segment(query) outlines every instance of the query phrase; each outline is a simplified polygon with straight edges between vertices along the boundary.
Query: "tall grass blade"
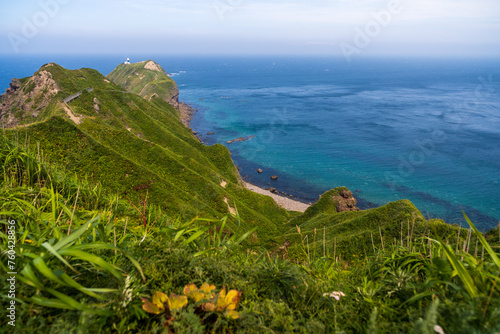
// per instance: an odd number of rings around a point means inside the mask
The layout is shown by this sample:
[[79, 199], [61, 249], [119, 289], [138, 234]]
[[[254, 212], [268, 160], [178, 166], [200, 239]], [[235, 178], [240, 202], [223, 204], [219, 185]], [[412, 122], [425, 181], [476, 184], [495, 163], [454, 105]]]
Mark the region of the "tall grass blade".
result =
[[466, 220], [483, 246], [491, 257], [493, 261], [500, 270], [500, 260], [499, 258], [490, 245], [486, 240], [481, 232], [479, 232], [475, 226], [470, 220], [464, 211], [463, 214]]
[[61, 285], [66, 285], [58, 276], [54, 274], [52, 270], [49, 268], [41, 256], [32, 261], [36, 269], [43, 275], [48, 279], [53, 281]]
[[56, 251], [74, 242], [78, 239], [89, 229], [93, 222], [100, 219], [100, 215], [96, 216], [96, 217], [82, 225], [80, 228], [71, 234], [65, 237], [57, 243], [54, 245], [53, 249]]
[[58, 291], [51, 288], [45, 288], [45, 290], [52, 294], [52, 295], [56, 297], [64, 303], [75, 309], [82, 311], [84, 311], [88, 309], [82, 304], [78, 302], [72, 298]]
[[65, 273], [61, 272], [60, 276], [68, 286], [72, 287], [88, 295], [97, 299], [103, 299], [103, 297], [99, 295], [98, 295], [90, 289], [88, 289], [84, 287], [75, 281]]
[[235, 244], [237, 245], [244, 241], [246, 239], [259, 228], [255, 227], [253, 228], [244, 234], [239, 238], [236, 240]]
[[123, 279], [123, 275], [121, 275], [116, 268], [104, 260], [100, 257], [90, 253], [78, 250], [72, 249], [63, 249], [58, 253], [65, 256], [71, 256], [94, 264], [106, 270], [118, 279], [121, 280]]
[[35, 304], [46, 307], [62, 309], [71, 310], [75, 310], [75, 308], [57, 299], [49, 299], [36, 296], [32, 297], [27, 299], [27, 300], [32, 302]]
[[51, 245], [47, 242], [46, 242], [42, 244], [42, 247], [46, 248], [47, 250], [55, 256], [62, 262], [72, 270], [77, 273], [79, 274], [79, 272], [70, 265]]
[[30, 265], [29, 264], [25, 266], [25, 268], [21, 271], [21, 275], [17, 275], [18, 278], [25, 283], [41, 290], [43, 286], [36, 276]]
[[450, 248], [450, 246], [445, 244], [440, 240], [436, 241], [440, 244], [452, 266], [463, 283], [467, 292], [471, 298], [477, 297], [477, 289], [472, 278], [470, 274], [467, 270], [462, 263]]

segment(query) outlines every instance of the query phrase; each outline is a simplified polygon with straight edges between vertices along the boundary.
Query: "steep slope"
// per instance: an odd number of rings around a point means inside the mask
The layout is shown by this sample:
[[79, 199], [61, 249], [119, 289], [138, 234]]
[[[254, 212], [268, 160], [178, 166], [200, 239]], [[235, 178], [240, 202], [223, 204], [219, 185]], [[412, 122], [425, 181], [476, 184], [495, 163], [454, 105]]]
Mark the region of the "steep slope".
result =
[[8, 90], [0, 98], [0, 124], [8, 127], [32, 121], [34, 117], [37, 118], [40, 114], [51, 102], [51, 98], [55, 96], [62, 90], [53, 78], [52, 73], [45, 70], [40, 70], [31, 77], [23, 79], [13, 79]]
[[303, 241], [307, 240], [308, 248], [322, 255], [327, 250], [332, 255], [341, 256], [346, 259], [366, 256], [372, 253], [375, 248], [380, 249], [394, 245], [402, 245], [408, 240], [421, 238], [427, 242], [426, 237], [431, 235], [438, 236], [444, 240], [450, 238], [456, 240], [458, 228], [456, 225], [450, 225], [440, 220], [431, 220], [427, 221], [417, 208], [409, 200], [401, 200], [376, 208], [360, 211], [356, 206], [356, 200], [348, 189], [344, 187], [339, 187], [324, 193], [316, 203], [307, 209], [304, 214], [290, 221], [289, 231], [281, 236], [280, 244], [291, 246], [287, 251], [290, 257], [303, 257]]
[[[290, 255], [299, 256], [302, 243], [296, 232], [299, 226], [306, 234], [323, 228], [323, 243], [334, 244], [343, 254], [368, 253], [373, 245], [372, 237], [378, 233], [390, 242], [401, 233], [402, 225], [415, 224], [417, 230], [428, 229], [426, 221], [415, 207], [408, 201], [395, 202], [373, 210], [358, 211], [353, 194], [345, 188], [338, 188], [324, 194], [320, 200], [302, 215], [279, 208], [271, 198], [248, 191], [243, 185], [227, 148], [221, 145], [203, 146], [180, 121], [178, 111], [168, 102], [175, 98], [177, 88], [156, 63], [150, 61], [137, 64], [119, 65], [111, 76], [125, 87], [115, 84], [95, 70], [85, 69], [71, 71], [53, 63], [42, 66], [32, 77], [13, 81], [9, 90], [1, 97], [0, 122], [9, 129], [4, 132], [8, 139], [18, 142], [20, 138], [40, 151], [45, 160], [92, 182], [100, 182], [108, 193], [117, 195], [139, 205], [147, 195], [148, 203], [162, 207], [170, 218], [188, 219], [198, 216], [206, 218], [219, 218], [237, 211], [241, 221], [230, 215], [229, 223], [232, 230], [242, 232], [258, 227], [257, 240], [269, 247], [293, 244]], [[137, 91], [150, 99], [145, 99], [132, 91]]]
[[176, 108], [178, 107], [178, 100], [179, 92], [176, 83], [166, 73], [161, 66], [153, 61], [150, 60], [132, 64], [121, 64], [107, 76], [112, 81], [130, 91], [143, 97], [148, 100], [155, 98], [159, 98], [169, 103]]
[[[233, 228], [247, 230], [255, 226], [271, 233], [261, 236], [264, 241], [285, 228], [289, 215], [286, 211], [278, 207], [270, 198], [250, 192], [241, 185], [238, 173], [230, 157], [229, 151], [223, 145], [203, 146], [179, 120], [178, 111], [162, 99], [156, 98], [149, 101], [111, 82], [95, 70], [85, 69], [70, 71], [55, 64], [46, 64], [31, 78], [22, 79], [20, 87], [2, 97], [2, 120], [10, 120], [5, 125], [11, 127], [22, 123], [27, 126], [13, 128], [5, 132], [10, 139], [25, 138], [33, 145], [38, 145], [46, 160], [80, 176], [101, 183], [110, 193], [119, 194], [137, 203], [148, 193], [149, 203], [162, 206], [172, 218], [180, 216], [186, 219], [199, 215], [208, 218], [219, 218], [237, 209], [242, 220], [248, 224], [239, 224], [233, 219]], [[40, 75], [49, 77], [58, 91], [43, 95], [38, 114], [16, 118], [15, 107], [22, 104], [29, 86]], [[44, 92], [43, 86], [36, 85], [32, 90]]]

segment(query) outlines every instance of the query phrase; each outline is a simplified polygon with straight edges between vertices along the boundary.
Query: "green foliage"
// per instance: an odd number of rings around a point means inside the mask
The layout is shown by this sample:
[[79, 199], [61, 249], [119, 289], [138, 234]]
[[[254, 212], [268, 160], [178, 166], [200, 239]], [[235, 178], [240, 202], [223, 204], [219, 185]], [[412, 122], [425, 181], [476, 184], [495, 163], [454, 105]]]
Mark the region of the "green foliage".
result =
[[411, 333], [420, 334], [432, 334], [439, 333], [439, 329], [443, 333], [442, 329], [437, 324], [438, 311], [439, 299], [435, 299], [431, 304], [426, 314], [424, 319], [421, 318], [417, 320]]
[[146, 69], [145, 65], [150, 62], [154, 64], [151, 60], [133, 64], [121, 64], [112, 72], [107, 77], [115, 83], [134, 93], [139, 95], [149, 100], [154, 95], [166, 101], [174, 100], [179, 94], [176, 83], [156, 63], [155, 66], [158, 66], [160, 71]]
[[[281, 233], [289, 214], [267, 197], [250, 192], [240, 184], [239, 176], [227, 149], [222, 144], [209, 147], [202, 145], [180, 121], [177, 110], [161, 99], [146, 100], [121, 88], [108, 80], [96, 71], [88, 69], [69, 71], [55, 64], [50, 64], [41, 68], [49, 72], [62, 90], [40, 113], [31, 126], [4, 131], [11, 142], [19, 138], [27, 138], [26, 145], [29, 149], [39, 151], [47, 162], [81, 178], [86, 178], [92, 183], [99, 183], [107, 194], [118, 194], [123, 198], [127, 197], [136, 204], [140, 199], [140, 194], [133, 189], [145, 185], [149, 187], [149, 203], [161, 207], [167, 216], [180, 216], [187, 221], [198, 215], [218, 219], [224, 217], [229, 211], [225, 198], [238, 209], [241, 219], [255, 225], [250, 228], [245, 224], [237, 225], [236, 219], [230, 218], [227, 224], [232, 228], [245, 232], [254, 227], [269, 228]], [[70, 103], [76, 114], [83, 115], [83, 123], [77, 126], [67, 119], [59, 105], [59, 100], [81, 90], [82, 95]], [[94, 99], [99, 100], [100, 112], [96, 113], [93, 107]], [[270, 235], [265, 234], [258, 240], [269, 244]], [[229, 183], [225, 189], [220, 185], [223, 180]], [[145, 70], [156, 75], [157, 71]], [[89, 92], [85, 89], [90, 87], [94, 90]]]
[[226, 226], [228, 220], [228, 216], [222, 218], [219, 222], [206, 219], [197, 218], [184, 224], [179, 221], [176, 221], [167, 227], [160, 230], [161, 233], [165, 233], [173, 238], [173, 242], [183, 246], [187, 246], [196, 251], [193, 256], [219, 256], [239, 250], [240, 246], [253, 233], [258, 229], [256, 228], [251, 229], [240, 236], [227, 229]]
[[[19, 247], [17, 263], [19, 273], [16, 278], [35, 289], [36, 293], [25, 300], [44, 306], [73, 310], [101, 313], [106, 313], [79, 302], [61, 290], [51, 287], [50, 283], [62, 288], [64, 291], [74, 289], [95, 299], [102, 300], [102, 294], [116, 292], [114, 288], [85, 288], [66, 272], [69, 268], [71, 274], [79, 276], [84, 271], [91, 273], [102, 275], [102, 271], [115, 277], [118, 284], [122, 281], [123, 277], [117, 268], [102, 257], [89, 252], [112, 250], [123, 252], [120, 249], [108, 244], [109, 238], [96, 239], [95, 235], [103, 230], [99, 215], [83, 224], [64, 203], [62, 196], [52, 188], [42, 189], [39, 194], [40, 199], [33, 204], [16, 196], [11, 197], [14, 206], [10, 206], [8, 202], [4, 203], [1, 209], [10, 209], [15, 211], [0, 211], [0, 216], [5, 215], [13, 216], [16, 223], [16, 234], [10, 234], [0, 232], [0, 238], [4, 239], [5, 243], [1, 250], [5, 251], [7, 240], [16, 240]], [[135, 266], [142, 275], [142, 270], [139, 264], [127, 254], [125, 254]], [[74, 226], [82, 225], [75, 231], [71, 232], [71, 225], [74, 221]], [[41, 292], [45, 292], [57, 298], [53, 299], [44, 296]], [[2, 266], [5, 271], [9, 271], [2, 262]], [[8, 223], [2, 220], [3, 225]]]
[[[88, 69], [69, 71], [54, 64], [42, 68], [50, 72], [62, 90], [40, 113], [37, 123], [5, 131], [0, 141], [0, 220], [5, 227], [12, 218], [16, 221], [18, 284], [17, 332], [42, 332], [159, 333], [167, 331], [175, 333], [335, 333], [431, 333], [439, 328], [448, 333], [500, 333], [500, 262], [498, 258], [498, 228], [483, 236], [465, 216], [471, 230], [449, 225], [439, 220], [426, 220], [409, 201], [398, 201], [375, 209], [357, 212], [338, 212], [335, 197], [346, 188], [338, 188], [328, 192], [302, 215], [282, 210], [268, 197], [249, 192], [242, 186], [228, 150], [221, 145], [209, 147], [200, 144], [179, 121], [177, 111], [161, 99], [146, 100], [110, 82], [96, 71]], [[227, 316], [228, 309], [201, 299], [175, 309], [174, 319], [145, 313], [142, 300], [160, 291], [168, 291], [173, 300], [182, 295], [187, 285], [200, 286], [206, 282], [241, 292], [237, 318]], [[71, 103], [78, 114], [86, 115], [82, 124], [76, 125], [61, 116], [59, 100], [87, 87], [95, 88]], [[6, 269], [6, 243], [2, 243], [2, 270]], [[100, 102], [100, 114], [93, 112], [94, 97]], [[7, 326], [4, 308], [0, 313], [0, 326]], [[3, 242], [10, 236], [3, 227], [0, 233]], [[1, 281], [0, 290], [7, 291], [7, 281]], [[237, 209], [237, 215], [228, 214], [229, 207]]]

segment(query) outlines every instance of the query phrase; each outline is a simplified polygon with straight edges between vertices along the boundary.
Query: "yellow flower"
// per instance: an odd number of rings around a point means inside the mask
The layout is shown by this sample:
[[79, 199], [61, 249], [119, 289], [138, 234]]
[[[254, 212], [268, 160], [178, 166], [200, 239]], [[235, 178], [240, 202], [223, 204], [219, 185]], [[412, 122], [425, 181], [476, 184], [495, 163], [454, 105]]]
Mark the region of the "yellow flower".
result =
[[209, 285], [208, 283], [204, 283], [199, 290], [195, 284], [190, 284], [186, 285], [183, 291], [184, 295], [190, 298], [196, 302], [198, 302], [202, 300], [208, 300], [213, 298], [214, 297], [212, 292], [216, 289], [214, 285]]
[[146, 312], [155, 314], [159, 314], [166, 310], [173, 311], [181, 309], [187, 305], [188, 301], [186, 296], [179, 296], [172, 293], [169, 298], [166, 294], [158, 291], [154, 295], [151, 302], [145, 298], [141, 298], [143, 302], [143, 308]]
[[209, 285], [208, 283], [205, 283], [201, 286], [200, 290], [201, 290], [206, 294], [204, 295], [210, 296], [206, 299], [210, 299], [214, 297], [213, 296], [212, 290], [213, 292], [216, 288], [215, 285]]
[[221, 291], [219, 295], [219, 297], [217, 301], [217, 306], [216, 310], [218, 311], [229, 310], [235, 310], [241, 298], [242, 293], [236, 290], [230, 290], [226, 295], [226, 291], [225, 286]]
[[225, 286], [221, 291], [217, 300], [217, 306], [209, 305], [208, 307], [220, 312], [225, 311], [226, 316], [232, 319], [238, 319], [240, 314], [239, 312], [235, 311], [241, 298], [242, 292], [235, 290], [231, 290], [226, 293]]

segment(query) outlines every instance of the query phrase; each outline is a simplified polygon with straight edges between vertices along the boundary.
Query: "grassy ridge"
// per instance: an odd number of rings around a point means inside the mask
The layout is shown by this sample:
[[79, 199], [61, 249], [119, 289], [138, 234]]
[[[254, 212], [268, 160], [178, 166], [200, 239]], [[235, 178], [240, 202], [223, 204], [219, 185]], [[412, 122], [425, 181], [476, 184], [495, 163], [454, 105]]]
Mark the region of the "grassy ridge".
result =
[[[303, 256], [297, 249], [303, 238], [318, 229], [323, 229], [322, 242], [332, 246], [336, 254], [363, 256], [372, 252], [375, 245], [394, 244], [394, 238], [400, 238], [402, 226], [411, 223], [411, 230], [418, 235], [428, 230], [429, 224], [409, 201], [400, 201], [367, 211], [337, 213], [337, 204], [332, 198], [340, 192], [340, 188], [328, 192], [304, 214], [299, 216], [279, 208], [270, 198], [252, 193], [241, 186], [239, 175], [230, 157], [229, 151], [222, 145], [206, 146], [201, 144], [179, 120], [178, 111], [160, 97], [149, 101], [125, 90], [130, 88], [118, 86], [94, 70], [88, 69], [69, 71], [55, 64], [50, 64], [42, 67], [40, 71], [48, 71], [61, 89], [32, 126], [6, 131], [9, 138], [28, 138], [32, 145], [37, 145], [49, 161], [94, 182], [101, 182], [107, 192], [127, 197], [135, 203], [141, 201], [147, 189], [150, 203], [161, 206], [172, 218], [178, 216], [189, 219], [197, 215], [209, 218], [221, 218], [233, 209], [237, 209], [244, 225], [230, 217], [230, 227], [234, 230], [246, 231], [258, 226], [257, 239], [268, 247], [282, 246], [287, 243], [294, 245], [289, 250], [291, 257]], [[142, 78], [141, 84], [155, 82], [159, 73], [172, 80], [162, 72], [143, 68], [147, 62], [128, 65], [119, 65], [110, 78], [123, 83]], [[79, 126], [66, 119], [59, 105], [59, 100], [77, 91], [83, 91], [80, 97], [69, 103], [75, 114], [84, 116]], [[456, 233], [456, 227], [434, 223], [433, 228]], [[297, 239], [287, 237], [296, 232], [299, 226], [305, 235]], [[315, 249], [326, 248], [318, 246], [319, 240], [307, 240]], [[224, 189], [222, 182], [228, 183]]]
[[[130, 91], [147, 99], [149, 99], [154, 95], [165, 101], [177, 101], [177, 97], [179, 93], [175, 81], [171, 79], [159, 65], [150, 60], [132, 64], [121, 64], [107, 76], [109, 79]], [[148, 63], [153, 63], [159, 70], [155, 70], [145, 68]]]
[[[3, 167], [0, 180], [0, 222], [6, 226], [13, 217], [16, 221], [17, 303], [15, 333], [39, 332], [64, 333], [96, 332], [101, 333], [270, 333], [432, 333], [438, 325], [446, 333], [495, 333], [499, 331], [500, 288], [499, 284], [500, 262], [489, 244], [476, 232], [467, 232], [473, 244], [477, 241], [486, 251], [475, 254], [472, 248], [467, 252], [453, 246], [449, 255], [445, 250], [450, 248], [444, 241], [429, 239], [424, 243], [414, 235], [404, 241], [404, 246], [376, 246], [374, 254], [341, 260], [330, 255], [318, 257], [305, 246], [300, 250], [308, 256], [289, 261], [245, 240], [245, 235], [236, 233], [233, 237], [223, 233], [226, 220], [187, 222], [169, 219], [151, 205], [146, 208], [148, 219], [147, 229], [143, 228], [131, 205], [125, 200], [96, 192], [92, 183], [81, 182], [42, 161], [35, 149], [28, 151], [2, 138], [0, 142], [0, 161]], [[190, 299], [186, 306], [173, 310], [173, 319], [163, 313], [153, 314], [143, 311], [143, 299], [151, 300], [156, 291], [183, 296], [187, 284], [199, 286], [206, 282], [214, 285], [218, 292], [223, 286], [241, 293], [241, 299], [235, 307], [240, 318], [233, 319], [216, 310], [204, 310], [203, 304]], [[1, 242], [2, 259], [0, 265], [4, 271], [8, 252], [7, 243]], [[0, 312], [0, 328], [9, 328], [7, 314], [4, 307]], [[5, 242], [9, 234], [2, 227], [0, 237]], [[4, 279], [0, 283], [2, 291], [8, 291], [8, 283]], [[49, 252], [44, 245], [51, 245], [55, 252]], [[66, 265], [54, 253], [64, 258]], [[73, 233], [66, 236], [69, 227]]]
[[[221, 217], [229, 212], [227, 201], [231, 207], [236, 208], [245, 221], [250, 221], [252, 225], [240, 225], [232, 218], [232, 228], [248, 230], [250, 226], [259, 226], [263, 229], [284, 225], [289, 215], [268, 198], [248, 191], [239, 184], [239, 176], [226, 148], [222, 145], [204, 146], [179, 121], [178, 112], [167, 103], [159, 99], [148, 101], [134, 94], [124, 92], [97, 72], [90, 70], [69, 71], [55, 65], [42, 68], [50, 72], [65, 94], [59, 93], [53, 103], [57, 104], [57, 99], [89, 87], [94, 88], [92, 92], [83, 91], [80, 97], [69, 103], [75, 114], [87, 116], [79, 126], [61, 117], [50, 118], [27, 127], [7, 131], [8, 138], [28, 138], [33, 145], [38, 145], [49, 161], [81, 176], [86, 176], [95, 181], [100, 181], [110, 193], [127, 194], [134, 201], [139, 201], [144, 191], [132, 191], [139, 186], [147, 185], [151, 203], [162, 206], [171, 217], [181, 216], [187, 219], [199, 215], [206, 217]], [[99, 102], [99, 113], [94, 110], [95, 100]], [[263, 234], [262, 241], [270, 238], [270, 234]], [[221, 186], [223, 180], [228, 183], [225, 189]]]

